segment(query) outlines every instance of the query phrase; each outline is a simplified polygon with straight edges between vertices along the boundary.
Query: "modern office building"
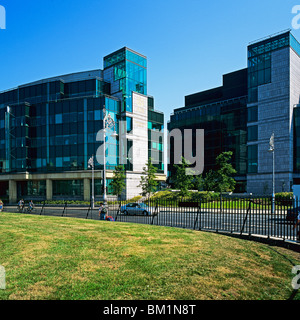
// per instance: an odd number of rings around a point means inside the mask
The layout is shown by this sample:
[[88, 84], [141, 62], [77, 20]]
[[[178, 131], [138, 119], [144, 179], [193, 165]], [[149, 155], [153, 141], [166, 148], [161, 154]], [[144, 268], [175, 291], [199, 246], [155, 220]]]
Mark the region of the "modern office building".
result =
[[[175, 110], [168, 125], [168, 130], [171, 131], [177, 128], [181, 130], [183, 139], [184, 139], [184, 129], [192, 129], [195, 137], [196, 129], [204, 129], [204, 145], [205, 149], [204, 156], [204, 172], [216, 169], [216, 157], [224, 150], [233, 150], [233, 164], [237, 171], [237, 190], [241, 192], [246, 189], [247, 161], [247, 69], [243, 69], [223, 76], [223, 86], [194, 94], [185, 97], [185, 108], [180, 108]], [[170, 139], [170, 160], [169, 173], [171, 177], [174, 172], [174, 146], [175, 140]], [[195, 149], [196, 144], [193, 140], [193, 157], [197, 153]]]
[[[163, 157], [163, 134], [164, 114], [154, 109], [154, 97], [147, 95], [147, 57], [125, 47], [104, 57], [104, 68], [95, 70], [54, 77], [34, 82], [0, 93], [0, 197], [14, 203], [20, 198], [67, 199], [90, 200], [92, 189], [92, 170], [88, 167], [89, 160], [94, 154], [95, 174], [94, 188], [96, 199], [101, 199], [103, 192], [103, 169], [106, 162], [107, 192], [111, 193], [110, 184], [114, 168], [120, 164], [124, 164], [126, 171], [126, 188], [124, 195], [127, 199], [137, 195], [141, 191], [138, 186], [143, 168], [151, 156], [158, 170], [156, 178], [160, 181], [165, 181]], [[103, 151], [103, 133], [105, 115], [116, 125], [110, 129], [106, 128], [106, 152]], [[114, 129], [118, 137], [112, 134]]]
[[[205, 172], [214, 168], [216, 156], [223, 151], [233, 151], [233, 164], [237, 171], [237, 192], [245, 191], [256, 194], [272, 194], [272, 175], [273, 167], [272, 154], [268, 152], [270, 139], [274, 132], [275, 138], [275, 192], [291, 191], [293, 184], [300, 184], [300, 132], [299, 127], [300, 105], [300, 45], [290, 31], [288, 30], [251, 43], [248, 47], [248, 68], [224, 76], [222, 87], [194, 94], [186, 97], [184, 108], [176, 109], [169, 122], [169, 129], [178, 128], [182, 130], [189, 127], [205, 129]], [[171, 162], [169, 171], [174, 170]]]

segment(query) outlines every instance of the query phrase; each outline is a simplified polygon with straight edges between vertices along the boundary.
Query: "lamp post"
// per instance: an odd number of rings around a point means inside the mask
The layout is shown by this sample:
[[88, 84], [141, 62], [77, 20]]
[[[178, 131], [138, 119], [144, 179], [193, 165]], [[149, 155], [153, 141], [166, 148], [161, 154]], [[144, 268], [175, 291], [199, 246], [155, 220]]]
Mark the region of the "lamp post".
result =
[[95, 198], [94, 195], [94, 155], [89, 159], [88, 163], [88, 167], [91, 168], [92, 168], [92, 195], [91, 204], [91, 208], [94, 209]]
[[273, 133], [270, 139], [269, 148], [268, 152], [271, 152], [273, 156], [273, 162], [272, 179], [272, 214], [276, 213], [275, 212], [275, 137], [274, 133]]
[[112, 129], [114, 130], [112, 134], [110, 135], [113, 137], [117, 137], [117, 134], [115, 129], [116, 125], [115, 121], [113, 119], [109, 113], [108, 112], [107, 114], [105, 109], [103, 110], [104, 116], [103, 123], [104, 143], [104, 160], [103, 179], [103, 187], [104, 189], [103, 194], [103, 198], [104, 206], [106, 206], [107, 202], [106, 177], [106, 136], [107, 130]]

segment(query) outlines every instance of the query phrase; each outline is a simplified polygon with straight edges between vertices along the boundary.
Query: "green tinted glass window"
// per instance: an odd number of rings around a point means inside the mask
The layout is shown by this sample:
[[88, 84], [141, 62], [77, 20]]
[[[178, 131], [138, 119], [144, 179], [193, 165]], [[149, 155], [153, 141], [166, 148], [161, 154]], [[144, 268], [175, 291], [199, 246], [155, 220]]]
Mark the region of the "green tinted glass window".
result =
[[250, 145], [252, 146], [248, 146], [248, 173], [257, 173], [258, 171], [258, 145]]
[[252, 126], [248, 127], [248, 141], [256, 141], [258, 138], [258, 126]]
[[254, 122], [258, 121], [258, 107], [256, 106], [254, 107], [248, 108], [248, 122]]

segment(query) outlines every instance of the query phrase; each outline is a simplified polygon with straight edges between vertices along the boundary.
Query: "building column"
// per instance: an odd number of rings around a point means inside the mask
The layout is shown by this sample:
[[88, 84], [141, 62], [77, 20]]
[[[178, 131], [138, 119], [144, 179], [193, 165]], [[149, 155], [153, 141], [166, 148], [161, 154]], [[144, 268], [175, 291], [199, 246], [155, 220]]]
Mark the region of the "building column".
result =
[[16, 181], [12, 180], [9, 180], [9, 203], [16, 203], [17, 201], [17, 185]]
[[46, 200], [52, 200], [53, 194], [53, 185], [52, 180], [48, 179], [46, 181]]
[[91, 193], [90, 183], [90, 179], [86, 178], [84, 180], [84, 201], [88, 201], [92, 200], [90, 199]]

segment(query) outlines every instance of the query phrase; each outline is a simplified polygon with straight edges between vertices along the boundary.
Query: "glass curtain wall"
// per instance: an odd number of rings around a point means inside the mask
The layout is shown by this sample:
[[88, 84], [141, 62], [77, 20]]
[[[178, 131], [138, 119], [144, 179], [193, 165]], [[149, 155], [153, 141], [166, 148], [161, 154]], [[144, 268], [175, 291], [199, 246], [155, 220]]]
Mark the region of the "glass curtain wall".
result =
[[113, 79], [112, 79], [115, 83], [112, 87], [114, 88], [111, 94], [115, 94], [121, 91], [122, 97], [122, 111], [132, 112], [132, 91], [146, 95], [147, 95], [147, 59], [144, 57], [126, 48], [124, 48], [104, 58], [104, 67], [105, 69], [113, 67]]
[[249, 93], [248, 102], [253, 103], [257, 102], [258, 98], [258, 86], [272, 82], [271, 81], [271, 52], [285, 47], [289, 46], [291, 42], [294, 47], [299, 48], [299, 43], [296, 47], [295, 38], [291, 36], [290, 32], [287, 32], [271, 39], [267, 39], [263, 41], [253, 44], [248, 47], [248, 85]]

